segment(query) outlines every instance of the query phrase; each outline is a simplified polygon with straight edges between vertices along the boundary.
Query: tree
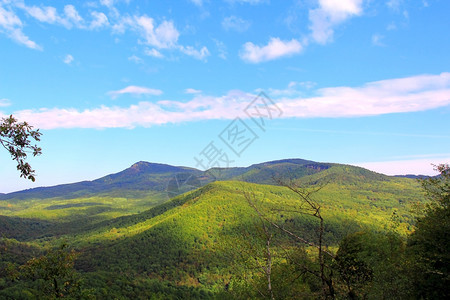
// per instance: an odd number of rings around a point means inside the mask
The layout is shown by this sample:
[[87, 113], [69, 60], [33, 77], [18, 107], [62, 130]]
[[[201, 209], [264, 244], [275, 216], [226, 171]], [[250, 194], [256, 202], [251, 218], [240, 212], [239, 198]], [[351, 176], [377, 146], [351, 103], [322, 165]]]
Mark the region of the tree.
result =
[[[317, 250], [317, 257], [318, 269], [309, 267], [305, 264], [301, 264], [302, 272], [310, 274], [317, 278], [321, 281], [321, 286], [323, 298], [328, 299], [335, 299], [336, 295], [333, 282], [333, 271], [329, 263], [334, 259], [335, 255], [328, 251], [324, 241], [324, 228], [325, 230], [324, 220], [321, 213], [321, 205], [313, 199], [312, 195], [320, 190], [322, 186], [315, 188], [311, 188], [300, 186], [292, 180], [288, 181], [273, 177], [278, 185], [286, 187], [297, 195], [299, 200], [297, 207], [290, 208], [276, 209], [277, 213], [290, 213], [307, 216], [316, 220], [317, 224], [317, 230], [318, 236], [316, 241], [310, 240], [302, 236], [270, 219], [264, 212], [255, 205], [256, 196], [244, 192], [244, 196], [249, 204], [257, 213], [260, 219], [268, 223], [296, 241], [313, 249]], [[271, 279], [268, 275], [268, 282], [269, 290], [271, 290]], [[266, 261], [270, 262], [274, 259], [270, 256], [266, 256], [271, 259]], [[269, 235], [267, 235], [267, 245], [269, 245]], [[267, 231], [267, 227], [263, 227], [264, 231]], [[268, 253], [270, 253], [268, 248]]]
[[450, 168], [448, 164], [443, 164], [436, 167], [436, 170], [440, 172], [439, 176], [433, 178], [423, 179], [422, 184], [429, 202], [426, 206], [424, 211], [424, 215], [418, 219], [415, 230], [408, 239], [408, 249], [411, 255], [412, 269], [412, 277], [416, 291], [418, 297], [427, 299], [450, 298], [450, 193]]
[[405, 259], [404, 256], [405, 244], [401, 236], [394, 232], [375, 232], [368, 230], [347, 235], [340, 243], [334, 263], [334, 267], [338, 271], [342, 287], [345, 291], [345, 296], [349, 299], [409, 299], [413, 298], [410, 292], [410, 284], [407, 278]]
[[78, 275], [74, 268], [74, 262], [77, 254], [74, 250], [68, 251], [66, 244], [61, 244], [57, 250], [51, 250], [45, 255], [38, 258], [32, 258], [24, 265], [20, 267], [20, 276], [26, 279], [30, 279], [39, 282], [39, 289], [43, 297], [52, 299], [55, 298], [61, 298], [75, 296], [80, 292], [80, 280]]
[[[244, 196], [249, 204], [258, 214], [259, 219], [260, 223], [260, 227], [256, 226], [257, 236], [264, 241], [263, 256], [261, 260], [258, 255], [260, 251], [256, 250], [254, 255], [252, 255], [253, 260], [256, 264], [257, 268], [261, 270], [266, 278], [267, 282], [267, 292], [258, 291], [262, 297], [266, 298], [275, 299], [272, 284], [273, 253], [271, 244], [273, 239], [273, 234], [269, 228], [270, 224], [257, 208], [255, 204], [256, 197], [254, 193], [248, 193], [244, 191]], [[256, 247], [249, 242], [250, 249], [254, 251]], [[250, 233], [247, 231], [245, 241], [250, 237]]]
[[39, 141], [42, 134], [37, 130], [33, 130], [33, 127], [26, 122], [21, 123], [11, 115], [7, 118], [2, 118], [0, 125], [0, 143], [10, 154], [13, 160], [17, 161], [17, 170], [19, 170], [21, 174], [20, 176], [35, 182], [35, 172], [26, 160], [28, 154], [32, 153], [33, 157], [41, 154], [41, 148], [32, 144], [32, 140]]

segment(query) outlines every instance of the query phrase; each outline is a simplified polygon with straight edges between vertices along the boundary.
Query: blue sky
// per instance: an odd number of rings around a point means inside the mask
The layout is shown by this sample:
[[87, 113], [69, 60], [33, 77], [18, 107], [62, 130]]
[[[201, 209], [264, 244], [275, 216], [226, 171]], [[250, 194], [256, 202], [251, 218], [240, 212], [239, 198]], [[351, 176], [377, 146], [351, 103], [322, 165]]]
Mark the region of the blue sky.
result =
[[296, 158], [360, 165], [385, 174], [434, 173], [431, 164], [450, 162], [450, 2], [445, 0], [397, 0], [375, 1], [353, 0], [216, 0], [143, 1], [123, 0], [76, 1], [42, 1], [0, 0], [0, 117], [12, 115], [41, 129], [43, 154], [30, 160], [38, 179], [34, 184], [20, 177], [6, 150], [0, 157], [0, 192], [93, 179], [122, 170], [140, 160], [201, 168], [212, 166], [246, 166], [254, 163], [285, 158]]

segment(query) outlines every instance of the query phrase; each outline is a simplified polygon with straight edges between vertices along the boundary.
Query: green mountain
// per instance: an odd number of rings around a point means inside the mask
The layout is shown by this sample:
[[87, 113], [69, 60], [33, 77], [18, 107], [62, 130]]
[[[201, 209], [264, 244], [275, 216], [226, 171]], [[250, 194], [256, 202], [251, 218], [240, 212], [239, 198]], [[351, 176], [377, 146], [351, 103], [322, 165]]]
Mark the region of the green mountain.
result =
[[[238, 180], [256, 183], [269, 184], [274, 184], [274, 177], [288, 178], [295, 179], [323, 171], [339, 164], [321, 163], [299, 159], [286, 159], [251, 165], [247, 167], [223, 168], [214, 168], [203, 172], [194, 168], [174, 166], [139, 161], [123, 171], [91, 181], [85, 181], [69, 184], [65, 184], [49, 187], [41, 187], [5, 194], [0, 194], [0, 200], [15, 200], [61, 198], [67, 199], [83, 197], [98, 196], [137, 198], [152, 196], [164, 196], [167, 191], [179, 194], [188, 190], [197, 188], [210, 182], [220, 180]], [[360, 168], [347, 166], [358, 172], [374, 173]], [[182, 185], [187, 183], [187, 190], [178, 190]]]
[[191, 173], [201, 177], [202, 172], [198, 170], [186, 167], [179, 167], [162, 164], [150, 163], [141, 161], [134, 164], [130, 167], [120, 172], [113, 174], [91, 181], [84, 181], [76, 183], [59, 185], [50, 187], [41, 187], [0, 195], [0, 200], [21, 200], [34, 198], [37, 199], [42, 199], [60, 197], [68, 199], [96, 195], [110, 195], [126, 197], [131, 195], [133, 197], [143, 197], [150, 193], [161, 193], [166, 189], [168, 181], [177, 174], [184, 173]]
[[[45, 249], [67, 242], [80, 253], [75, 266], [86, 280], [85, 285], [94, 289], [96, 298], [148, 297], [160, 293], [157, 298], [205, 298], [220, 297], [243, 276], [259, 279], [258, 271], [247, 267], [253, 255], [264, 253], [264, 241], [261, 236], [258, 214], [249, 204], [243, 193], [251, 194], [256, 205], [268, 218], [312, 242], [317, 242], [317, 219], [298, 213], [301, 202], [297, 194], [284, 187], [276, 185], [276, 178], [289, 180], [308, 189], [323, 187], [312, 196], [320, 205], [325, 222], [324, 243], [332, 251], [336, 251], [340, 241], [350, 234], [363, 230], [374, 232], [394, 231], [403, 236], [412, 231], [414, 220], [411, 211], [416, 203], [421, 202], [423, 197], [417, 180], [386, 176], [358, 167], [329, 163], [320, 163], [297, 159], [289, 159], [258, 164], [245, 168], [212, 169], [205, 172], [189, 168], [139, 162], [124, 171], [89, 182], [30, 190], [4, 195], [0, 202], [0, 226], [2, 230], [1, 249], [5, 249], [0, 264], [9, 262], [20, 263]], [[273, 236], [273, 252], [278, 255], [287, 251], [295, 251], [299, 246], [295, 241], [278, 231], [271, 229]], [[274, 272], [288, 273], [283, 269], [293, 267], [283, 259], [277, 257]], [[168, 199], [166, 191], [172, 191], [175, 197]]]

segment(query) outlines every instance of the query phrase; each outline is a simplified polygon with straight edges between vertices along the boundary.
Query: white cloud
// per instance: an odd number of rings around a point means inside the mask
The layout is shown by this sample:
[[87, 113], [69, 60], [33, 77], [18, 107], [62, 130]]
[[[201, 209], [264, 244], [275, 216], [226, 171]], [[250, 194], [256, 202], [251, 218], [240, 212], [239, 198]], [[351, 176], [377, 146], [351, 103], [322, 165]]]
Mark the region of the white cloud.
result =
[[360, 15], [362, 12], [362, 0], [319, 0], [319, 7], [315, 9], [309, 10], [309, 15], [311, 36], [314, 41], [321, 44], [325, 44], [329, 42], [333, 39], [334, 31], [334, 27], [342, 23], [351, 17]]
[[203, 92], [200, 90], [195, 89], [191, 88], [186, 88], [184, 92], [187, 94], [198, 94]]
[[244, 61], [252, 63], [257, 63], [277, 59], [282, 57], [300, 53], [303, 48], [299, 41], [293, 39], [290, 41], [283, 41], [278, 38], [271, 38], [268, 44], [265, 46], [260, 47], [250, 42], [245, 43], [240, 53], [240, 56]]
[[60, 18], [57, 14], [56, 8], [52, 7], [45, 7], [41, 8], [36, 6], [30, 6], [30, 7], [23, 5], [22, 8], [26, 10], [29, 15], [42, 22], [51, 23], [56, 23]]
[[217, 49], [219, 53], [218, 56], [223, 59], [225, 60], [226, 59], [228, 54], [227, 51], [225, 44], [223, 42], [216, 39], [213, 39], [214, 43], [215, 42]]
[[386, 2], [386, 5], [391, 9], [395, 11], [398, 11], [399, 10], [402, 3], [402, 0], [390, 0]]
[[[363, 10], [363, 0], [318, 0], [318, 7], [308, 10], [310, 35], [306, 37], [300, 42], [294, 38], [289, 42], [284, 42], [277, 38], [272, 38], [267, 46], [261, 47], [249, 42], [245, 44], [240, 54], [241, 58], [248, 62], [256, 63], [274, 59], [284, 56], [300, 53], [307, 44], [311, 41], [321, 44], [332, 42], [335, 28], [339, 25], [351, 18], [362, 14]], [[231, 29], [238, 30], [244, 27], [246, 31], [245, 21], [235, 17], [228, 17], [222, 22], [222, 26], [226, 29]], [[375, 36], [374, 44], [378, 42], [378, 45], [381, 45], [381, 36]], [[288, 17], [289, 22], [293, 21]]]
[[154, 19], [144, 15], [145, 16], [135, 17], [136, 25], [140, 30], [142, 34], [145, 39], [145, 44], [159, 48], [172, 48], [176, 45], [179, 35], [179, 33], [175, 27], [172, 21], [163, 21], [159, 26], [155, 27], [154, 23]]
[[107, 92], [114, 99], [121, 95], [125, 94], [140, 95], [153, 95], [157, 96], [162, 94], [163, 93], [161, 90], [148, 88], [147, 87], [133, 86], [129, 86], [120, 90]]
[[85, 21], [80, 15], [76, 9], [74, 5], [64, 5], [64, 14], [60, 15], [55, 7], [49, 6], [28, 6], [22, 2], [18, 2], [16, 6], [24, 10], [28, 14], [37, 20], [45, 23], [61, 25], [69, 29], [74, 26], [80, 29], [84, 29], [91, 30], [100, 28], [109, 25], [109, 21], [107, 17], [104, 13], [96, 11], [91, 12], [92, 19], [88, 25], [85, 25]]
[[1, 6], [0, 7], [0, 25], [4, 28], [8, 28], [21, 27], [22, 23], [20, 19], [19, 19], [15, 13], [10, 10], [7, 10]]
[[[145, 15], [131, 15], [121, 16], [120, 12], [114, 7], [116, 1], [112, 0], [100, 0], [100, 4], [109, 8], [109, 16], [100, 11], [90, 11], [91, 19], [84, 19], [79, 13], [74, 5], [65, 5], [61, 15], [55, 7], [49, 6], [38, 5], [28, 6], [23, 1], [11, 2], [15, 7], [20, 9], [33, 18], [41, 22], [56, 25], [61, 25], [69, 29], [73, 27], [86, 30], [94, 30], [108, 27], [116, 34], [123, 34], [128, 28], [138, 33], [142, 39], [137, 42], [154, 48], [150, 50], [146, 50], [146, 54], [155, 57], [163, 57], [160, 49], [176, 50], [198, 59], [203, 60], [210, 55], [209, 50], [204, 46], [198, 49], [188, 45], [179, 45], [178, 40], [180, 34], [172, 21], [165, 20], [157, 25], [154, 19]], [[29, 39], [22, 31], [23, 25], [21, 21], [8, 5], [9, 10], [5, 9], [2, 4], [0, 7], [0, 33], [3, 32], [12, 39], [30, 48], [42, 50], [42, 48], [34, 42]], [[90, 5], [91, 9], [99, 6], [94, 3]], [[11, 3], [5, 0], [7, 4]]]
[[405, 175], [409, 174], [418, 175], [426, 175], [433, 176], [439, 174], [434, 169], [434, 165], [438, 165], [442, 163], [450, 163], [450, 155], [445, 156], [440, 156], [423, 159], [399, 160], [388, 161], [378, 162], [369, 162], [355, 163], [352, 165], [363, 167], [376, 172], [381, 173], [388, 175]]
[[385, 45], [382, 40], [384, 39], [384, 36], [379, 34], [373, 34], [371, 40], [373, 45], [382, 47], [385, 46]]
[[228, 2], [233, 3], [249, 4], [256, 5], [254, 4], [259, 4], [264, 2], [268, 2], [268, 0], [225, 0]]
[[66, 5], [64, 8], [65, 16], [66, 14], [67, 19], [71, 21], [79, 27], [82, 27], [82, 25], [81, 25], [84, 20], [83, 19], [79, 14], [75, 7], [72, 5]]
[[116, 23], [112, 25], [113, 32], [122, 34], [129, 28], [140, 33], [140, 34], [144, 40], [138, 41], [142, 44], [154, 47], [150, 49], [145, 49], [145, 54], [151, 56], [159, 58], [165, 57], [160, 50], [178, 50], [185, 54], [201, 60], [205, 59], [206, 57], [210, 55], [209, 51], [205, 46], [198, 50], [191, 46], [186, 46], [178, 44], [178, 39], [180, 35], [173, 22], [174, 21], [164, 21], [157, 26], [154, 19], [145, 15], [142, 16], [123, 17]]
[[114, 0], [100, 0], [100, 4], [101, 4], [109, 8], [113, 7], [114, 3]]
[[386, 30], [389, 31], [395, 30], [397, 29], [397, 25], [393, 22], [392, 22], [386, 26]]
[[203, 0], [190, 0], [191, 2], [197, 6], [202, 6], [203, 4]]
[[26, 35], [22, 32], [23, 24], [19, 18], [14, 12], [10, 10], [6, 10], [4, 7], [0, 6], [0, 32], [4, 32], [8, 37], [20, 44], [24, 45], [29, 48], [37, 50], [42, 50], [42, 47], [37, 44], [37, 43], [33, 41]]
[[107, 16], [104, 13], [95, 11], [91, 13], [93, 19], [90, 24], [90, 29], [95, 29], [107, 26], [109, 23]]
[[205, 47], [203, 47], [199, 50], [196, 49], [190, 46], [179, 46], [180, 51], [187, 55], [188, 55], [200, 60], [204, 60], [206, 57], [210, 55], [210, 54], [209, 50]]
[[[287, 96], [285, 97], [299, 96], [303, 94], [305, 90], [309, 90], [313, 88], [316, 84], [317, 83], [309, 81], [299, 82], [291, 81], [288, 85], [286, 89], [277, 89], [269, 88], [268, 90], [268, 94], [274, 97], [278, 97]], [[263, 91], [263, 89], [259, 89], [256, 91]]]
[[24, 10], [31, 16], [37, 20], [45, 23], [61, 25], [69, 29], [73, 26], [78, 27], [76, 28], [91, 30], [106, 27], [109, 23], [108, 17], [104, 13], [96, 11], [91, 12], [92, 19], [88, 25], [89, 26], [85, 25], [85, 21], [80, 15], [76, 9], [74, 5], [64, 5], [64, 15], [60, 15], [55, 7], [47, 6], [28, 6], [21, 2], [17, 2], [16, 6]]
[[133, 56], [128, 57], [128, 60], [132, 61], [138, 64], [142, 63], [144, 61], [141, 58], [135, 55], [131, 55]]
[[147, 49], [144, 51], [146, 55], [158, 58], [160, 58], [164, 57], [159, 51], [153, 48], [154, 49]]
[[64, 57], [63, 62], [66, 64], [71, 64], [71, 63], [74, 59], [72, 55], [68, 54]]
[[226, 30], [234, 30], [238, 32], [242, 32], [247, 31], [251, 24], [249, 21], [244, 20], [241, 18], [235, 16], [231, 16], [226, 18], [222, 21], [222, 27]]
[[131, 28], [138, 29], [138, 25], [137, 27], [136, 24], [133, 18], [129, 16], [125, 16], [121, 17], [117, 20], [115, 22], [112, 26], [112, 32], [116, 34], [124, 34], [127, 28]]
[[0, 99], [0, 107], [6, 107], [11, 105], [11, 104], [9, 99], [3, 98], [4, 99]]
[[[423, 111], [450, 105], [450, 73], [443, 73], [438, 75], [421, 75], [410, 77], [370, 82], [360, 87], [335, 87], [316, 90], [316, 96], [307, 98], [297, 97], [285, 97], [272, 99], [283, 112], [283, 118], [355, 117]], [[166, 100], [155, 103], [149, 102], [144, 102], [126, 107], [112, 107], [102, 106], [98, 108], [82, 110], [61, 108], [18, 111], [13, 113], [20, 119], [25, 119], [39, 128], [45, 129], [62, 128], [98, 128], [148, 126], [162, 124], [214, 119], [233, 119], [238, 116], [245, 118], [243, 111], [256, 95], [239, 91], [231, 91], [225, 95], [219, 97], [196, 95], [189, 101], [176, 101]], [[109, 93], [113, 97], [128, 93], [137, 95], [142, 94], [160, 95], [162, 91], [133, 86]]]
[[398, 113], [420, 111], [431, 109], [448, 105], [450, 104], [450, 73], [443, 73], [439, 75], [423, 75], [397, 79], [393, 79], [367, 83], [364, 86], [355, 88], [351, 87], [340, 87], [319, 89], [317, 92], [318, 96], [304, 99], [282, 99], [279, 104], [283, 111], [286, 117], [345, 117], [379, 115], [391, 113]]
[[298, 82], [292, 81], [288, 84], [288, 88], [292, 88], [299, 87], [305, 89], [311, 89], [317, 85], [317, 83], [310, 81], [306, 81]]
[[12, 30], [11, 30], [8, 35], [14, 40], [20, 44], [22, 44], [29, 48], [37, 50], [43, 50], [43, 48], [39, 45], [33, 41], [29, 39], [29, 37], [24, 34], [20, 28], [16, 28]]

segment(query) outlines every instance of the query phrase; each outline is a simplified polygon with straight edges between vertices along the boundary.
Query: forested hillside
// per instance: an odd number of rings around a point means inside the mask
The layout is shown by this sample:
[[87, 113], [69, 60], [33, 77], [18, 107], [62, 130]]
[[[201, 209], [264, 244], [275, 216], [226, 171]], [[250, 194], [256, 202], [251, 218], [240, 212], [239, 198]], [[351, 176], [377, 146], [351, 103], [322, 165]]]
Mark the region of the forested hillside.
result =
[[[183, 298], [275, 298], [279, 299], [306, 298], [354, 298], [393, 299], [413, 297], [410, 287], [406, 239], [414, 230], [417, 216], [415, 212], [426, 204], [424, 192], [416, 179], [390, 177], [352, 166], [296, 160], [284, 160], [240, 168], [220, 170], [222, 178], [233, 180], [213, 182], [213, 178], [197, 170], [141, 162], [122, 172], [93, 181], [101, 191], [97, 194], [83, 186], [82, 191], [89, 191], [86, 197], [74, 197], [83, 183], [46, 189], [56, 192], [47, 197], [40, 189], [6, 195], [0, 202], [0, 226], [2, 230], [0, 295], [28, 299], [40, 293], [42, 298], [56, 289], [52, 280], [67, 282], [67, 288], [58, 287], [57, 294], [89, 299], [104, 298], [178, 299]], [[186, 172], [197, 177], [202, 186], [167, 200], [163, 196], [163, 181]], [[316, 211], [311, 211], [308, 200], [319, 208], [323, 224], [322, 230]], [[54, 260], [67, 262], [55, 269], [48, 265]], [[134, 187], [143, 193], [126, 193]], [[70, 190], [69, 197], [62, 195], [64, 189]]]

